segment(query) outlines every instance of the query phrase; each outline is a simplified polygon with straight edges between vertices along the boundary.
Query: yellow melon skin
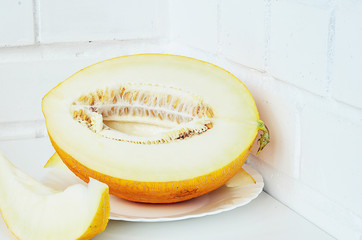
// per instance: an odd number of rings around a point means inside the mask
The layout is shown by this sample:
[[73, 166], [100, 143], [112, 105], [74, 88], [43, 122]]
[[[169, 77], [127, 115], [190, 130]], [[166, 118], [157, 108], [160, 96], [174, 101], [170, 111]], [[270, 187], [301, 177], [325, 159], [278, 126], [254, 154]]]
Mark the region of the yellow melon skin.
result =
[[76, 240], [87, 240], [92, 238], [96, 235], [104, 231], [105, 230], [109, 220], [110, 214], [110, 200], [109, 191], [110, 190], [106, 191], [102, 194], [102, 200], [103, 198], [102, 204], [100, 204], [94, 217], [91, 223], [81, 237], [80, 237]]
[[250, 153], [253, 141], [247, 149], [239, 155], [239, 157], [222, 168], [205, 175], [190, 179], [180, 181], [160, 182], [143, 182], [117, 178], [100, 173], [83, 165], [76, 160], [57, 146], [50, 136], [51, 143], [61, 159], [64, 163], [73, 173], [84, 181], [89, 183], [89, 178], [94, 178], [108, 185], [110, 194], [130, 201], [150, 203], [173, 203], [188, 200], [200, 196], [216, 189], [223, 185], [239, 171]]

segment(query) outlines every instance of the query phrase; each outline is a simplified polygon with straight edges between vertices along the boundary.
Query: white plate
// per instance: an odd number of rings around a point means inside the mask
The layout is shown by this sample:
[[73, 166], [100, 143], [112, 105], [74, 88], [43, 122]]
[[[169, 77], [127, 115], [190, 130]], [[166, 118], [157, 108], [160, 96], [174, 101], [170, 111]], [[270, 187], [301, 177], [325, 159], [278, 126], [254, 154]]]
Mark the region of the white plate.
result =
[[[216, 190], [202, 196], [184, 202], [169, 204], [150, 204], [130, 202], [111, 195], [111, 206], [110, 219], [115, 220], [119, 220], [141, 222], [155, 222], [172, 221], [205, 216], [219, 213], [233, 209], [247, 204], [258, 196], [261, 192], [264, 185], [262, 176], [254, 169], [248, 165], [244, 165], [243, 168], [255, 179], [256, 183], [240, 187], [228, 187], [225, 185]], [[50, 169], [42, 180], [46, 184], [56, 189], [63, 190], [68, 186], [75, 183], [84, 183], [73, 174], [67, 171], [56, 169]]]

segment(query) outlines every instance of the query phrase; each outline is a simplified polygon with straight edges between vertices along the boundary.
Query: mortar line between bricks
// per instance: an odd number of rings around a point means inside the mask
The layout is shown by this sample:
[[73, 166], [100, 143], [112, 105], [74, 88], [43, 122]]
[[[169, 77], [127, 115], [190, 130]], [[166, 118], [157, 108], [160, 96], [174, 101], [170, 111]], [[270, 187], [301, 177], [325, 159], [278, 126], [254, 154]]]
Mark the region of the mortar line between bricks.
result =
[[33, 0], [33, 22], [34, 38], [34, 42], [35, 44], [39, 44], [40, 40], [39, 38], [40, 28], [40, 5], [39, 0]]
[[271, 22], [271, 1], [269, 0], [265, 0], [265, 5], [264, 22], [265, 32], [264, 59], [264, 68], [267, 72], [269, 70], [270, 58], [270, 48]]
[[[100, 56], [97, 50], [104, 49], [120, 49], [122, 46], [125, 50], [127, 46], [131, 46], [142, 45], [146, 48], [151, 46], [160, 48], [166, 44], [169, 44], [163, 39], [128, 39], [126, 40], [107, 40], [93, 41], [90, 43], [87, 41], [69, 42], [65, 42], [45, 43], [20, 46], [4, 47], [0, 48], [0, 63], [21, 62], [27, 61], [48, 60], [69, 58], [70, 59], [74, 59], [74, 52], [80, 49], [84, 49], [84, 51], [89, 52], [91, 57], [94, 51], [94, 57]], [[63, 54], [59, 57], [53, 57], [59, 53]], [[139, 53], [139, 51], [134, 51], [135, 53]]]
[[335, 33], [335, 24], [336, 20], [335, 13], [335, 6], [332, 6], [332, 9], [330, 15], [329, 21], [328, 30], [327, 57], [327, 75], [326, 88], [327, 96], [331, 98], [332, 96], [331, 90], [332, 80], [334, 61], [334, 53]]
[[294, 174], [296, 177], [296, 179], [300, 179], [301, 174], [302, 162], [302, 140], [301, 142], [302, 134], [301, 114], [301, 109], [297, 107], [296, 112], [295, 110], [296, 120], [296, 133], [297, 137], [295, 138], [294, 149], [295, 147], [294, 155], [295, 163]]
[[218, 0], [217, 3], [217, 27], [217, 46], [216, 53], [221, 53], [222, 46], [221, 35], [222, 26], [221, 21], [221, 4], [220, 0]]

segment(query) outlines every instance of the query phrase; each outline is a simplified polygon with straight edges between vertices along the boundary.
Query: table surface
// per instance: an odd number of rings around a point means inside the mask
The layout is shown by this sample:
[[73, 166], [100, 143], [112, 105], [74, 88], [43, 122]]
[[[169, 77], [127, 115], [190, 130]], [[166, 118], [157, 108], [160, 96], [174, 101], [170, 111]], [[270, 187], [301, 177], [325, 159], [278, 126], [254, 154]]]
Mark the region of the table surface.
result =
[[[320, 240], [335, 239], [266, 193], [262, 192], [257, 198], [247, 205], [225, 212], [215, 215], [192, 219], [168, 222], [147, 223], [139, 222], [113, 221], [109, 222], [105, 231], [92, 239], [98, 240], [106, 240], [121, 239], [125, 240], [162, 239], [244, 239], [252, 240], [275, 239], [281, 240], [286, 239], [316, 239]], [[36, 139], [0, 141], [0, 150], [11, 161], [18, 167], [32, 176], [40, 179], [44, 172], [43, 167], [45, 163], [54, 151], [48, 139], [46, 138], [38, 138]], [[10, 233], [2, 219], [0, 219], [0, 240], [15, 239]]]

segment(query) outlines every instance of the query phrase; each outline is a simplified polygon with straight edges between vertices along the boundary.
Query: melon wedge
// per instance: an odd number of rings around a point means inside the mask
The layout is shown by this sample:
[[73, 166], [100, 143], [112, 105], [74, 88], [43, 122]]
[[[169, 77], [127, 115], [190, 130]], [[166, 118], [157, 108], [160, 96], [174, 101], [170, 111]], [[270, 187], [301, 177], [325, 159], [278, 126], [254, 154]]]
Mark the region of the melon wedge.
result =
[[246, 171], [242, 168], [241, 168], [239, 172], [234, 175], [225, 185], [228, 187], [241, 187], [246, 186], [252, 184], [256, 184], [256, 182], [254, 178]]
[[120, 57], [104, 61], [88, 67], [76, 73], [51, 90], [43, 99], [42, 108], [50, 138], [57, 153], [68, 168], [86, 182], [92, 177], [109, 185], [111, 194], [133, 201], [156, 203], [166, 203], [182, 201], [196, 197], [220, 187], [239, 171], [249, 154], [259, 130], [263, 131], [260, 141], [259, 152], [269, 141], [269, 134], [264, 124], [260, 119], [254, 100], [248, 90], [242, 82], [230, 73], [212, 64], [198, 60], [181, 56], [158, 54], [140, 54]]
[[0, 153], [0, 211], [5, 222], [10, 230], [18, 239], [27, 240], [62, 240], [89, 239], [104, 230], [108, 222], [110, 206], [108, 186], [98, 181], [91, 179], [87, 187], [79, 184], [71, 186], [62, 192], [58, 192], [46, 186], [19, 170], [6, 159], [4, 155]]
[[49, 159], [45, 165], [44, 164], [44, 168], [52, 168], [65, 170], [69, 171], [69, 170], [65, 164], [63, 163], [61, 159], [57, 153], [54, 153]]

